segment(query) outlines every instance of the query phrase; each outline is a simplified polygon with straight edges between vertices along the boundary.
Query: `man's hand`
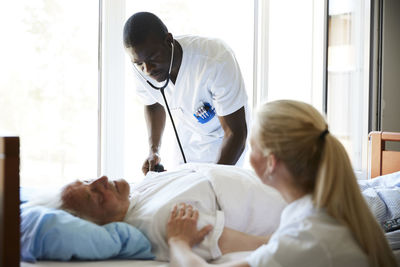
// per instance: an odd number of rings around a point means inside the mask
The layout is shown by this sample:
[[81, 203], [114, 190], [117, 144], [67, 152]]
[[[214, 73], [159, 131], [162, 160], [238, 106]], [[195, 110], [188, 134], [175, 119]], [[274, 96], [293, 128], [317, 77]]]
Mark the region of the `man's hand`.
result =
[[150, 153], [149, 155], [144, 162], [142, 166], [142, 171], [145, 175], [150, 171], [154, 171], [154, 167], [158, 164], [160, 163], [161, 159], [158, 153]]
[[147, 105], [144, 107], [144, 111], [146, 122], [149, 138], [149, 155], [145, 161], [142, 166], [142, 172], [146, 175], [148, 171], [154, 171], [154, 166], [158, 164], [161, 160], [158, 153], [161, 147], [161, 139], [165, 125], [165, 112], [163, 107], [160, 103], [156, 103], [152, 105]]
[[212, 225], [208, 225], [197, 231], [197, 223], [199, 215], [198, 210], [193, 210], [193, 206], [182, 203], [175, 206], [171, 213], [167, 226], [167, 242], [178, 240], [183, 242], [187, 244], [191, 247], [201, 242], [205, 237], [212, 229]]

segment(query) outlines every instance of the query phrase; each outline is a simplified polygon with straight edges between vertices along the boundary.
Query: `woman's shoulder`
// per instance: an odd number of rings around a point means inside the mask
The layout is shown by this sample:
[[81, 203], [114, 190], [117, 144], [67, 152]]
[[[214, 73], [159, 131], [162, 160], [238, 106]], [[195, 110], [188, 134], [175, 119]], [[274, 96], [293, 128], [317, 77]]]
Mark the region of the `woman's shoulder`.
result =
[[[316, 259], [318, 258], [322, 261], [329, 261], [335, 266], [367, 266], [368, 262], [365, 254], [355, 240], [349, 229], [332, 217], [323, 209], [316, 210], [306, 215], [302, 220], [295, 223], [289, 224], [284, 228], [280, 228], [273, 242], [276, 242], [278, 247], [286, 247], [288, 251], [295, 253], [312, 256]], [[347, 262], [351, 262], [351, 265], [347, 265]]]
[[331, 220], [322, 213], [316, 213], [306, 217], [294, 224], [288, 224], [283, 228], [279, 228], [270, 239], [269, 243], [261, 247], [252, 254], [248, 259], [249, 263], [253, 266], [266, 266], [273, 263], [279, 264], [282, 266], [368, 266], [367, 258], [355, 241], [347, 228]]

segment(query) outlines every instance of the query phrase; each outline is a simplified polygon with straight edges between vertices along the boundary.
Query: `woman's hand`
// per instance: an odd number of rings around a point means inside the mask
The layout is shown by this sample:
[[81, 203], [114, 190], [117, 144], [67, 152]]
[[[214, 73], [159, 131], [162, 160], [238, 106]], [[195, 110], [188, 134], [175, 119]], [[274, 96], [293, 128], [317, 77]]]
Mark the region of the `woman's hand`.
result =
[[171, 213], [167, 226], [167, 241], [168, 243], [173, 240], [176, 241], [182, 241], [191, 247], [201, 242], [204, 238], [212, 229], [212, 225], [208, 225], [197, 231], [197, 222], [199, 215], [198, 210], [193, 210], [193, 206], [182, 203], [175, 206]]

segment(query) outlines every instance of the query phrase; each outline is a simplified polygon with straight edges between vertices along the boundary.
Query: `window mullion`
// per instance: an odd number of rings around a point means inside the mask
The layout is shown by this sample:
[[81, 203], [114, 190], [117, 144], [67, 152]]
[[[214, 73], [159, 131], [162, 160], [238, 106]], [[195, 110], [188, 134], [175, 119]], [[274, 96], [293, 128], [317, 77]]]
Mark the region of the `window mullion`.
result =
[[124, 52], [122, 46], [122, 31], [125, 18], [125, 0], [102, 0], [102, 36], [101, 45], [102, 49], [101, 54], [101, 102], [100, 100], [101, 126], [101, 174], [105, 174], [112, 178], [123, 177], [124, 138], [124, 96], [125, 76]]

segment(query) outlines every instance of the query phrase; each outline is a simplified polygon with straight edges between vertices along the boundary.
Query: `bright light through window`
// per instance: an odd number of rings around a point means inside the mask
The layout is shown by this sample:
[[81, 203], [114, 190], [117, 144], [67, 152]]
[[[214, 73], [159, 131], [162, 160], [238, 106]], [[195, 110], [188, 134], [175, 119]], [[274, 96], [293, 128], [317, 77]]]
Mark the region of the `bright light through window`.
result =
[[267, 47], [268, 51], [268, 85], [267, 100], [271, 101], [279, 99], [292, 99], [306, 102], [312, 104], [322, 112], [322, 96], [323, 84], [322, 80], [323, 70], [323, 18], [324, 10], [323, 1], [303, 0], [304, 1], [290, 0], [269, 0], [268, 27], [266, 31], [260, 34], [268, 34], [268, 43]]
[[71, 179], [96, 176], [97, 144], [97, 74], [98, 20], [98, 1], [60, 0], [19, 0], [3, 2], [0, 19], [3, 40], [0, 44], [1, 71], [0, 88], [0, 133], [18, 135], [21, 139], [21, 186], [37, 186], [53, 184], [62, 184]]

